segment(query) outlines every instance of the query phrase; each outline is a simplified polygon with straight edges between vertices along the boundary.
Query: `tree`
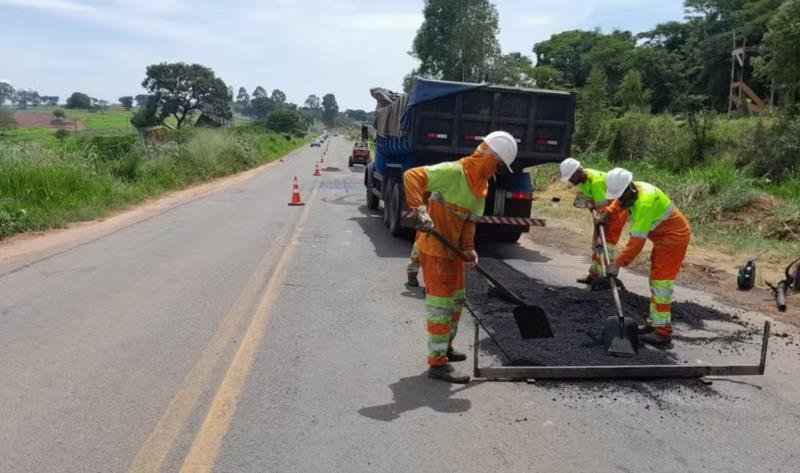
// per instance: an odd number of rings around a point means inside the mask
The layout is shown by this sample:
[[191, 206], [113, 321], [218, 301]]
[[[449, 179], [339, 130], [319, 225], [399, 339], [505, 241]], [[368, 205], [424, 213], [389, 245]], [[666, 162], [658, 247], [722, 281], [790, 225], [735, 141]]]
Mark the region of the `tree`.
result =
[[561, 89], [566, 87], [562, 75], [560, 71], [551, 66], [538, 66], [531, 69], [530, 74], [534, 87], [545, 89]]
[[10, 129], [16, 128], [18, 124], [14, 117], [14, 112], [8, 108], [4, 108], [0, 107], [0, 133]]
[[636, 69], [630, 71], [625, 75], [617, 92], [616, 99], [624, 111], [628, 111], [649, 112], [650, 104], [651, 92], [645, 89], [643, 83], [642, 74]]
[[261, 86], [257, 86], [254, 90], [252, 96], [254, 98], [267, 98], [268, 94], [265, 88]]
[[64, 111], [60, 109], [57, 109], [52, 112], [53, 115], [58, 122], [62, 122], [66, 117], [66, 115]]
[[327, 126], [331, 128], [335, 125], [335, 120], [339, 110], [334, 94], [329, 93], [323, 96], [322, 103], [323, 111], [322, 118], [323, 122]]
[[40, 98], [42, 102], [49, 106], [57, 106], [58, 104], [59, 97], [57, 96], [40, 96]]
[[132, 110], [134, 98], [131, 96], [123, 96], [118, 99], [118, 101], [124, 106], [122, 107], [126, 110]]
[[150, 96], [146, 94], [140, 94], [135, 96], [135, 100], [137, 105], [137, 107], [141, 108], [146, 106], [150, 98]]
[[139, 95], [137, 98], [138, 108], [129, 122], [138, 130], [140, 130], [156, 126], [161, 123], [161, 121], [158, 116], [159, 102], [156, 100], [148, 100], [146, 95]]
[[247, 91], [244, 87], [240, 87], [238, 91], [238, 95], [236, 97], [236, 103], [241, 106], [246, 107], [250, 102], [250, 97]]
[[534, 45], [533, 50], [537, 57], [537, 67], [550, 66], [561, 73], [568, 87], [575, 88], [584, 87], [592, 66], [585, 62], [585, 54], [590, 51], [597, 39], [602, 34], [598, 31], [587, 31], [573, 30], [552, 35], [549, 39]]
[[15, 92], [14, 88], [10, 83], [4, 82], [0, 82], [0, 107], [4, 104], [6, 100], [12, 100], [14, 96]]
[[245, 114], [251, 117], [259, 119], [263, 119], [267, 117], [269, 113], [276, 109], [275, 105], [269, 97], [259, 97], [251, 99], [249, 107], [244, 110]]
[[283, 107], [286, 102], [286, 96], [284, 92], [278, 89], [272, 91], [271, 99], [278, 108]]
[[797, 113], [800, 103], [800, 21], [800, 0], [790, 0], [783, 5], [769, 23], [769, 29], [764, 38], [764, 43], [766, 54], [759, 66], [759, 72], [775, 81], [776, 88], [782, 93], [781, 100], [789, 113]]
[[304, 107], [314, 110], [320, 110], [321, 108], [321, 102], [319, 97], [313, 94], [312, 94], [308, 96], [304, 103]]
[[518, 52], [511, 53], [499, 56], [494, 63], [490, 81], [497, 84], [506, 85], [516, 87], [530, 87], [533, 82], [531, 75], [533, 67], [531, 59]]
[[29, 105], [34, 107], [38, 106], [41, 102], [38, 92], [30, 89], [24, 89], [20, 90], [17, 90], [14, 96], [14, 101], [16, 104], [18, 109], [24, 110], [28, 108]]
[[355, 110], [351, 110], [349, 109], [344, 112], [347, 117], [354, 121], [359, 122], [363, 122], [367, 121], [367, 112], [359, 109]]
[[162, 122], [171, 115], [176, 121], [176, 126], [179, 130], [187, 118], [204, 108], [213, 108], [216, 115], [230, 115], [230, 107], [228, 97], [227, 86], [223, 80], [216, 77], [212, 69], [198, 64], [180, 63], [162, 63], [148, 66], [142, 86], [149, 91], [158, 105], [158, 118]]
[[596, 66], [591, 71], [587, 80], [586, 87], [580, 91], [578, 107], [578, 125], [575, 140], [577, 145], [583, 149], [590, 148], [594, 143], [601, 129], [603, 122], [609, 117], [609, 99], [608, 80], [602, 67]]
[[466, 82], [481, 82], [487, 79], [494, 61], [500, 52], [498, 37], [498, 14], [494, 5], [488, 0], [426, 0], [423, 12], [425, 18], [413, 41], [411, 55], [421, 61], [418, 72], [422, 76]]
[[276, 132], [281, 133], [302, 134], [305, 130], [306, 126], [302, 116], [296, 112], [284, 109], [279, 109], [268, 114], [266, 122], [267, 128]]
[[71, 109], [88, 109], [92, 106], [91, 98], [86, 94], [79, 92], [75, 92], [66, 100], [66, 108]]

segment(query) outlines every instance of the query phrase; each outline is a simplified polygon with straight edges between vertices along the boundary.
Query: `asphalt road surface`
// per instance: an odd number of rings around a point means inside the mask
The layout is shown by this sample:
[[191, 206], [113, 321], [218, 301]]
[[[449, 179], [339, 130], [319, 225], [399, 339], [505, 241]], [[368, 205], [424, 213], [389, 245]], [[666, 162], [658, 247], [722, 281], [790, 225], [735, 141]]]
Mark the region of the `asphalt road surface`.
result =
[[[348, 144], [340, 138], [330, 140], [321, 178], [311, 176], [322, 149], [306, 147], [243, 182], [71, 246], [0, 262], [0, 472], [153, 472], [157, 471], [280, 472], [795, 472], [800, 458], [800, 337], [784, 325], [774, 329], [785, 336], [773, 338], [766, 376], [718, 379], [709, 387], [697, 381], [500, 383], [480, 382], [455, 387], [425, 377], [425, 310], [421, 294], [403, 287], [410, 243], [389, 237], [378, 214], [366, 211], [362, 166], [347, 169]], [[529, 243], [486, 251], [507, 258], [515, 269], [555, 284], [567, 284], [584, 270], [584, 260]], [[675, 355], [691, 361], [720, 355], [694, 345]], [[298, 175], [305, 207], [288, 207], [292, 179]], [[472, 320], [465, 316], [456, 347], [470, 351]], [[757, 359], [755, 342], [746, 346], [736, 364]], [[678, 296], [719, 304], [703, 294], [683, 289]], [[647, 290], [642, 280], [629, 274], [625, 282], [636, 291]], [[485, 339], [485, 363], [500, 359]]]

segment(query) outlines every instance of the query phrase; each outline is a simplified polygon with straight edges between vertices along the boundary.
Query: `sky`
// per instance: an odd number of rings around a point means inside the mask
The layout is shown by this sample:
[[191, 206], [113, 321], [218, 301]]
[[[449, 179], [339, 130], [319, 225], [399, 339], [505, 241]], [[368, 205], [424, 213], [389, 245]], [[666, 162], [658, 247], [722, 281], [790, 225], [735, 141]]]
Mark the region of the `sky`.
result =
[[[0, 44], [4, 45], [0, 58], [0, 81], [8, 81], [18, 88], [31, 88], [43, 95], [59, 95], [62, 102], [75, 90], [113, 102], [120, 96], [145, 93], [141, 86], [147, 64], [181, 61], [206, 65], [236, 90], [243, 85], [250, 93], [259, 84], [269, 91], [281, 88], [291, 102], [302, 104], [309, 94], [335, 94], [341, 111], [347, 108], [373, 110], [375, 104], [368, 89], [378, 86], [400, 91], [402, 79], [417, 63], [408, 53], [417, 29], [422, 22], [423, 0], [0, 0]], [[658, 23], [682, 18], [682, 0], [495, 0], [500, 19], [500, 43], [504, 53], [519, 51], [533, 57], [532, 46], [558, 32], [573, 29], [622, 29], [638, 32], [650, 29]]]

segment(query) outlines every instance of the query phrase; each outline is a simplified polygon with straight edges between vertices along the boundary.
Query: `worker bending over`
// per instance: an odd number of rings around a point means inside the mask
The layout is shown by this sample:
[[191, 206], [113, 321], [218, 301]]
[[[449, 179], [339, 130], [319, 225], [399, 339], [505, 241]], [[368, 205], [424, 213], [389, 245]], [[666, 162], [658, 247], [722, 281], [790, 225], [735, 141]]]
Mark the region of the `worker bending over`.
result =
[[[562, 182], [568, 182], [579, 188], [580, 192], [575, 201], [584, 199], [588, 201], [589, 208], [599, 212], [605, 209], [610, 202], [606, 196], [606, 173], [598, 170], [583, 168], [579, 161], [569, 157], [560, 164], [560, 169]], [[613, 259], [616, 255], [616, 247], [628, 218], [628, 210], [610, 214], [605, 229], [609, 257]], [[605, 276], [602, 272], [603, 247], [599, 242], [597, 227], [595, 225], [592, 240], [592, 252], [591, 263], [587, 276], [577, 279], [577, 283], [590, 284], [600, 276]]]
[[[517, 142], [509, 133], [498, 131], [488, 134], [473, 154], [457, 161], [410, 169], [403, 174], [408, 207], [413, 210], [420, 224], [415, 242], [426, 288], [429, 376], [454, 383], [469, 383], [469, 376], [457, 373], [449, 362], [463, 361], [467, 357], [452, 348], [465, 298], [465, 260], [448, 249], [426, 231], [435, 230], [465, 253], [468, 259], [467, 266], [472, 267], [479, 261], [474, 245], [476, 222], [483, 213], [490, 178], [494, 176], [501, 163], [509, 170], [517, 154]], [[426, 191], [431, 193], [426, 207], [424, 199]]]
[[650, 283], [651, 299], [649, 313], [645, 327], [640, 328], [640, 340], [653, 344], [665, 344], [670, 342], [673, 332], [671, 317], [674, 283], [686, 255], [691, 236], [691, 229], [688, 221], [665, 193], [653, 185], [643, 182], [633, 182], [632, 173], [624, 169], [616, 168], [608, 173], [606, 184], [608, 199], [616, 199], [603, 211], [597, 214], [596, 224], [605, 225], [612, 220], [615, 213], [628, 210], [632, 221], [629, 240], [625, 248], [609, 267], [607, 271], [609, 275], [617, 276], [620, 267], [628, 266], [642, 250], [648, 238], [653, 242], [651, 261]]

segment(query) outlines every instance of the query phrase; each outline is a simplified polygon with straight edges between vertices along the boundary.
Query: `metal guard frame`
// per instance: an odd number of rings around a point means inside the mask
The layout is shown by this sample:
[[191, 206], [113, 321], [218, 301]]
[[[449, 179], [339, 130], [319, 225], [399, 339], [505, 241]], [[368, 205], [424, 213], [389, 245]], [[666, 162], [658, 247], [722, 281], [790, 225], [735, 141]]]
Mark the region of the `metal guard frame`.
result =
[[735, 376], [764, 375], [771, 325], [770, 321], [765, 321], [761, 349], [760, 363], [756, 365], [722, 365], [700, 364], [664, 365], [594, 366], [521, 366], [479, 367], [479, 333], [483, 323], [475, 314], [471, 307], [465, 305], [474, 319], [473, 368], [473, 377], [485, 381], [517, 381], [543, 379], [577, 380], [582, 379], [636, 379], [659, 378], [698, 378], [706, 376]]

